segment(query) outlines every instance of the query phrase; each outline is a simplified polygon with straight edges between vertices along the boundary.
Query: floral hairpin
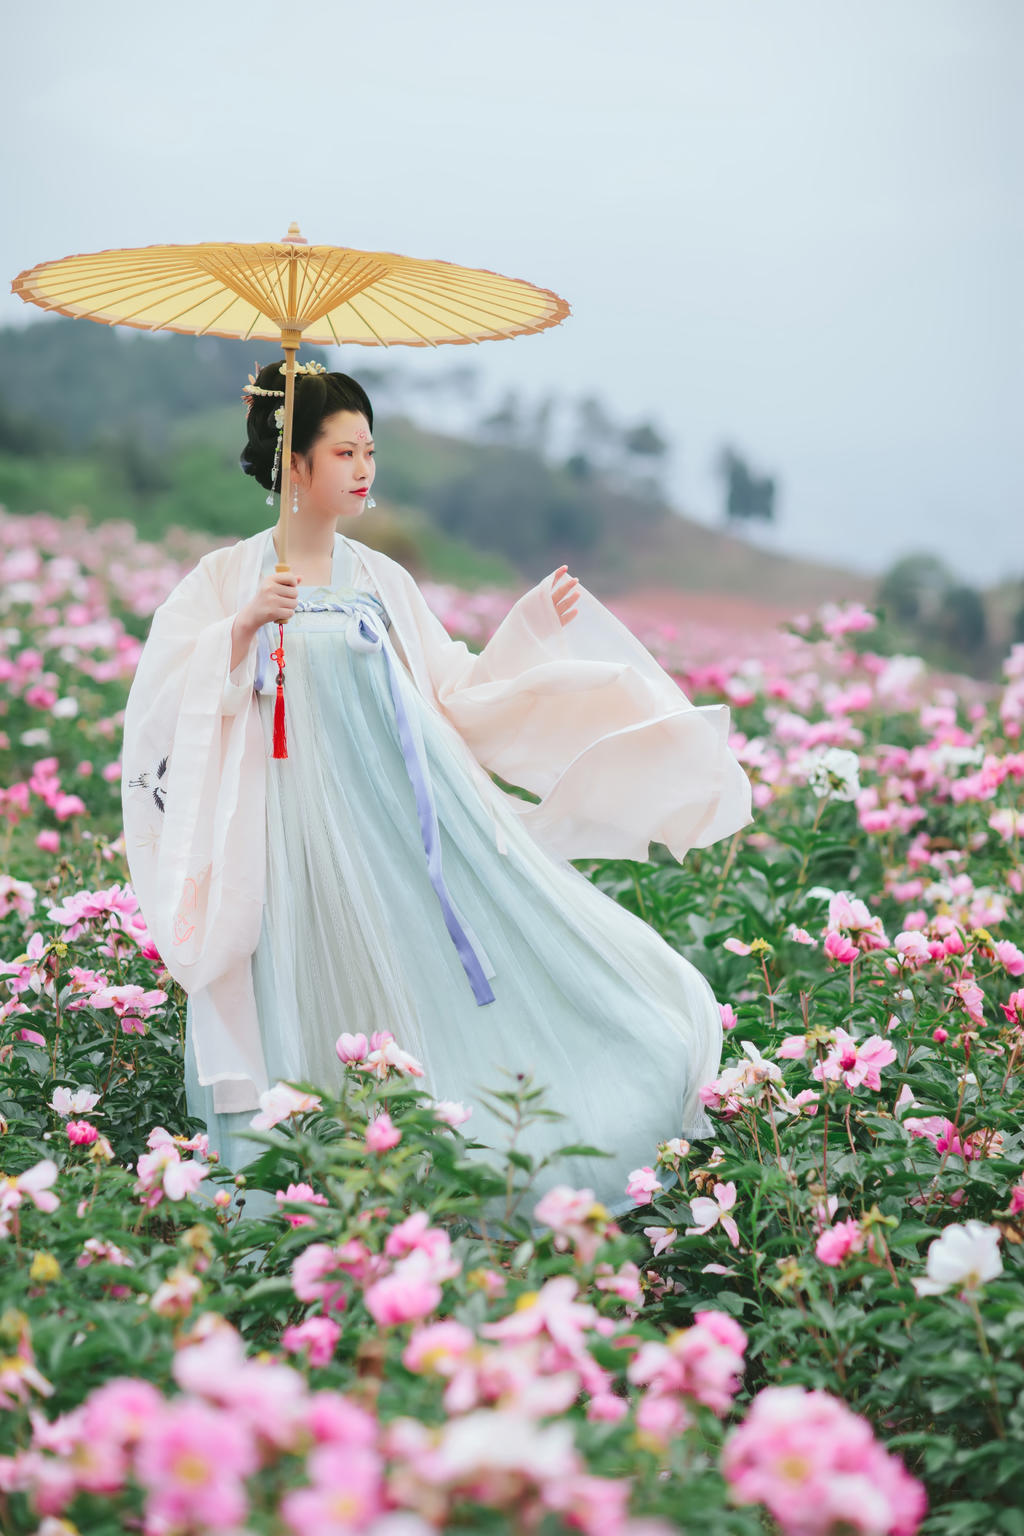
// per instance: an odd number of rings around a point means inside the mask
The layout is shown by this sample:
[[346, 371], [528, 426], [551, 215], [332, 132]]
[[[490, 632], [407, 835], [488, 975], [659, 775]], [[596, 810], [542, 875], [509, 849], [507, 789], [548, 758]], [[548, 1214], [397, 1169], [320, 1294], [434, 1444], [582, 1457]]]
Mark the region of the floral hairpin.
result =
[[[303, 364], [296, 363], [294, 370], [296, 374], [304, 374], [308, 375], [319, 374], [325, 374], [327, 371], [326, 367], [315, 360], [311, 360]], [[287, 370], [287, 364], [283, 362], [279, 370], [283, 375]]]
[[248, 417], [255, 396], [284, 397], [285, 390], [273, 390], [260, 387], [256, 382], [260, 369], [258, 361], [255, 365], [257, 371], [255, 376], [251, 372], [248, 376], [248, 383], [241, 392], [241, 398], [246, 402], [246, 413]]

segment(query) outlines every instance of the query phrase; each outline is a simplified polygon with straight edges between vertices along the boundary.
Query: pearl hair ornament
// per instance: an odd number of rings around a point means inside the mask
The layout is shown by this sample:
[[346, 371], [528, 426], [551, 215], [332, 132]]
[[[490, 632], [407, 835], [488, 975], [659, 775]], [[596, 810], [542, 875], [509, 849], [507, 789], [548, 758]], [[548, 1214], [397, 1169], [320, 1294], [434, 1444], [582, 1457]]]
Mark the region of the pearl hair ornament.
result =
[[[248, 416], [256, 395], [265, 395], [284, 400], [284, 389], [263, 389], [255, 382], [259, 377], [259, 365], [257, 361], [255, 365], [256, 372], [249, 375], [249, 380], [240, 395], [246, 402], [246, 416]], [[281, 466], [281, 446], [284, 441], [284, 407], [278, 406], [273, 415], [273, 423], [278, 431], [278, 441], [273, 452], [273, 467], [270, 473], [270, 485], [275, 485], [278, 480], [278, 471]], [[295, 362], [295, 373], [327, 373], [323, 363], [311, 357], [309, 362]], [[298, 489], [292, 499], [292, 511], [298, 511]], [[267, 498], [267, 507], [273, 507], [273, 490]], [[287, 362], [282, 362], [279, 373], [287, 373]]]

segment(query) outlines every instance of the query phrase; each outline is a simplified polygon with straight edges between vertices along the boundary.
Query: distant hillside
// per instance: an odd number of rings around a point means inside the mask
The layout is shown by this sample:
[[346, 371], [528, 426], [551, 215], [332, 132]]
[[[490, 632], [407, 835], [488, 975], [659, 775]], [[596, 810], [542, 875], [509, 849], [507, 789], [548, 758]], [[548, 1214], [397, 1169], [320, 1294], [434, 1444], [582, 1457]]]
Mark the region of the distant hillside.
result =
[[[609, 594], [643, 588], [670, 589], [694, 593], [717, 593], [739, 597], [780, 615], [827, 601], [870, 600], [876, 584], [873, 578], [828, 565], [761, 550], [728, 533], [676, 514], [654, 528], [639, 528], [621, 543], [613, 568], [603, 562], [590, 571], [588, 583], [594, 591]], [[577, 559], [577, 566], [583, 579], [583, 564]]]
[[[868, 598], [872, 583], [860, 575], [755, 549], [742, 539], [689, 520], [672, 507], [659, 486], [658, 454], [665, 446], [650, 429], [613, 422], [591, 398], [580, 403], [591, 437], [560, 463], [538, 451], [533, 428], [521, 438], [492, 416], [475, 438], [427, 431], [394, 408], [376, 410], [379, 512], [362, 526], [425, 576], [450, 581], [532, 583], [563, 562], [594, 591], [603, 595], [650, 589], [731, 595], [775, 613], [813, 606], [827, 599]], [[0, 502], [13, 512], [85, 512], [94, 519], [128, 518], [145, 537], [156, 538], [172, 526], [199, 529], [217, 538], [251, 533], [269, 518], [264, 494], [237, 466], [246, 431], [240, 387], [256, 359], [269, 361], [273, 346], [141, 333], [53, 317], [22, 328], [0, 329], [0, 378], [9, 381], [6, 397], [0, 388]], [[358, 371], [373, 395], [388, 401], [383, 374], [369, 366]], [[615, 472], [601, 466], [603, 445], [616, 444]]]

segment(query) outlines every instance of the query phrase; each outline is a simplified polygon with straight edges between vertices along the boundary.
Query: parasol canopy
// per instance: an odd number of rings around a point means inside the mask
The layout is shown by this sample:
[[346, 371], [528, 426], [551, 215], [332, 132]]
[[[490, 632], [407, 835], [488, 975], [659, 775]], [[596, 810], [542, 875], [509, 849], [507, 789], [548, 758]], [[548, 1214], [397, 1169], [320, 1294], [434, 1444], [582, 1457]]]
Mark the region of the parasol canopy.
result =
[[[308, 243], [294, 222], [281, 242], [158, 245], [73, 255], [25, 270], [12, 281], [12, 292], [46, 310], [99, 323], [232, 339], [279, 341], [285, 353], [284, 419], [281, 440], [281, 506], [289, 501], [296, 353], [301, 343], [369, 346], [467, 344], [541, 331], [560, 322], [569, 312], [568, 304], [551, 291], [483, 269], [466, 268], [443, 261]], [[284, 721], [284, 634], [280, 632], [273, 756], [287, 757]], [[288, 517], [280, 520], [278, 573], [287, 571]]]
[[[12, 281], [12, 292], [45, 310], [113, 325], [234, 339], [278, 341], [285, 351], [285, 416], [281, 460], [281, 500], [286, 507], [290, 490], [292, 422], [296, 352], [302, 341], [315, 345], [420, 346], [478, 343], [542, 331], [561, 322], [570, 312], [568, 303], [550, 290], [487, 270], [385, 252], [307, 243], [294, 222], [281, 242], [160, 245], [73, 255], [25, 270]], [[281, 525], [281, 570], [287, 570], [287, 521]]]

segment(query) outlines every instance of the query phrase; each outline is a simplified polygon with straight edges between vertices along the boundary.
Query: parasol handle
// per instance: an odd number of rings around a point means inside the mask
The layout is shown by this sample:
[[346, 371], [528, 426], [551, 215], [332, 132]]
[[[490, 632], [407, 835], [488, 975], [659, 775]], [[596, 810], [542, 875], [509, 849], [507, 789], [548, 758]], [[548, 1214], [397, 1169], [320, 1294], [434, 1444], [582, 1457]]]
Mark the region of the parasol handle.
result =
[[282, 331], [282, 345], [285, 355], [285, 375], [284, 430], [282, 445], [280, 510], [278, 527], [279, 533], [279, 558], [278, 571], [287, 571], [289, 567], [287, 561], [288, 518], [287, 513], [290, 504], [291, 482], [292, 429], [294, 403], [296, 354], [301, 341], [301, 332], [285, 327]]

